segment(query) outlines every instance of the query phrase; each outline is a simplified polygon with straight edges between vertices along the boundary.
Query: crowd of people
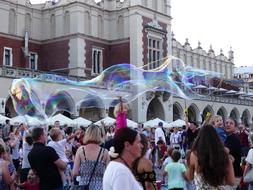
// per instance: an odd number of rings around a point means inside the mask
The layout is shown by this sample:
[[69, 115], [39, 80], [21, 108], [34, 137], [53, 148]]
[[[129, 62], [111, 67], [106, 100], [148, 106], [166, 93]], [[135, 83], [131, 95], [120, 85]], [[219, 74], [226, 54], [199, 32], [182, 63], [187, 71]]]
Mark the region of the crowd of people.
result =
[[[251, 148], [253, 144], [253, 133], [242, 124], [237, 125], [236, 121], [229, 117], [225, 122], [220, 116], [213, 116], [204, 125], [199, 126], [194, 122], [188, 122], [186, 117], [186, 125], [180, 128], [164, 129], [162, 121], [154, 128], [145, 128], [140, 123], [136, 129], [127, 128], [123, 115], [122, 121], [108, 126], [103, 123], [99, 126], [92, 124], [87, 127], [62, 126], [60, 121], [56, 121], [53, 126], [38, 126], [32, 128], [23, 123], [18, 126], [11, 126], [8, 119], [0, 129], [0, 190], [9, 190], [23, 189], [32, 190], [62, 190], [68, 189], [79, 190], [83, 189], [102, 190], [156, 190], [160, 189], [161, 184], [166, 185], [166, 189], [175, 190], [229, 189], [253, 189], [253, 185], [244, 182], [243, 177], [251, 170], [253, 162], [253, 152]], [[159, 171], [162, 175], [162, 181], [158, 181], [157, 175]]]

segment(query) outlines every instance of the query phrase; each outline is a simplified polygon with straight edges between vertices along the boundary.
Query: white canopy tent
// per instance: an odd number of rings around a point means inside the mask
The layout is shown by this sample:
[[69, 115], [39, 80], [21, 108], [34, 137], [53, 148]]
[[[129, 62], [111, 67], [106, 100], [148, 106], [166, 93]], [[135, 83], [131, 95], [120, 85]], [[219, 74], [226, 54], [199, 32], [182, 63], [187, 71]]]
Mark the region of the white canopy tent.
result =
[[158, 118], [155, 119], [151, 120], [150, 120], [146, 122], [142, 125], [144, 125], [144, 128], [153, 127], [157, 127], [159, 122], [162, 122], [163, 123], [163, 127], [168, 128], [168, 123]]
[[49, 125], [53, 125], [55, 121], [59, 121], [60, 123], [60, 125], [65, 125], [65, 124], [69, 125], [73, 125], [75, 124], [72, 119], [69, 118], [61, 114], [58, 114], [54, 116], [49, 118], [47, 121]]
[[172, 122], [168, 124], [169, 126], [169, 128], [176, 127], [183, 127], [181, 126], [186, 125], [186, 122], [184, 120], [178, 119], [177, 120]]
[[194, 89], [207, 89], [207, 86], [202, 85], [198, 85], [194, 87], [192, 88]]
[[46, 123], [43, 123], [43, 121], [40, 121], [34, 117], [28, 116], [27, 115], [23, 116], [19, 115], [20, 116], [17, 116], [13, 118], [10, 119], [10, 124], [13, 125], [21, 125], [19, 124], [23, 123], [29, 126], [39, 126]]
[[233, 95], [237, 93], [237, 91], [231, 90], [230, 90], [225, 93], [225, 94], [229, 95]]
[[135, 122], [129, 119], [127, 119], [127, 126], [131, 128], [137, 128], [138, 127], [138, 123]]
[[27, 121], [25, 117], [23, 116], [19, 116], [21, 115], [11, 118], [10, 123], [12, 125], [18, 125], [22, 123], [23, 123], [27, 124]]
[[92, 124], [92, 121], [86, 119], [81, 117], [79, 117], [75, 119], [74, 118], [73, 123], [78, 126], [82, 126], [86, 127], [91, 124]]
[[97, 125], [101, 126], [103, 122], [105, 125], [112, 125], [117, 121], [115, 119], [108, 116], [94, 123]]
[[9, 120], [11, 119], [7, 117], [0, 114], [0, 124], [5, 124], [5, 122], [8, 118]]

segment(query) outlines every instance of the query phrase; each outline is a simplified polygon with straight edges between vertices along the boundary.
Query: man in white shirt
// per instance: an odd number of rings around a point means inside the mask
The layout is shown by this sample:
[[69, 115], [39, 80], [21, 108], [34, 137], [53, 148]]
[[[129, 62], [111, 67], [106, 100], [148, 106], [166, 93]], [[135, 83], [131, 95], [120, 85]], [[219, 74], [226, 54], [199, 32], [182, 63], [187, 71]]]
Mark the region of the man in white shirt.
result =
[[175, 127], [172, 134], [171, 133], [170, 140], [170, 145], [174, 148], [180, 148], [181, 137], [181, 133], [179, 132], [177, 127]]
[[162, 140], [166, 143], [165, 135], [162, 129], [163, 125], [163, 124], [164, 123], [160, 122], [159, 121], [158, 126], [155, 131], [155, 144], [157, 144], [158, 140]]

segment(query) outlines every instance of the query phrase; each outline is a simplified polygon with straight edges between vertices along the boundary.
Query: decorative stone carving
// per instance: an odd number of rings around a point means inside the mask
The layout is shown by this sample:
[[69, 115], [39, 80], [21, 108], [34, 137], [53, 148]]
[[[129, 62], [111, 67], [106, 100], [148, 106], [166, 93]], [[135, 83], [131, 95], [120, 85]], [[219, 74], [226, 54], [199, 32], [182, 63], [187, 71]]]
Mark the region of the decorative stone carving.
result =
[[171, 94], [170, 93], [165, 91], [163, 94], [163, 102], [164, 102], [168, 101], [171, 96]]
[[154, 95], [154, 92], [150, 91], [148, 92], [146, 92], [146, 100], [148, 101], [152, 99]]

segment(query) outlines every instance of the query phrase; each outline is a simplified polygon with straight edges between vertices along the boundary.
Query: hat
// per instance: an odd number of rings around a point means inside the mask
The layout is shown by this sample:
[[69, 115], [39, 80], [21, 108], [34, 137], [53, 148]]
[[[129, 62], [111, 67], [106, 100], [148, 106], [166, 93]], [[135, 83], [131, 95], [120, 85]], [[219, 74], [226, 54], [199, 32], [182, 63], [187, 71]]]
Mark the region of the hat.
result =
[[162, 126], [161, 127], [164, 125], [162, 124], [164, 123], [160, 122], [159, 121], [158, 126]]

